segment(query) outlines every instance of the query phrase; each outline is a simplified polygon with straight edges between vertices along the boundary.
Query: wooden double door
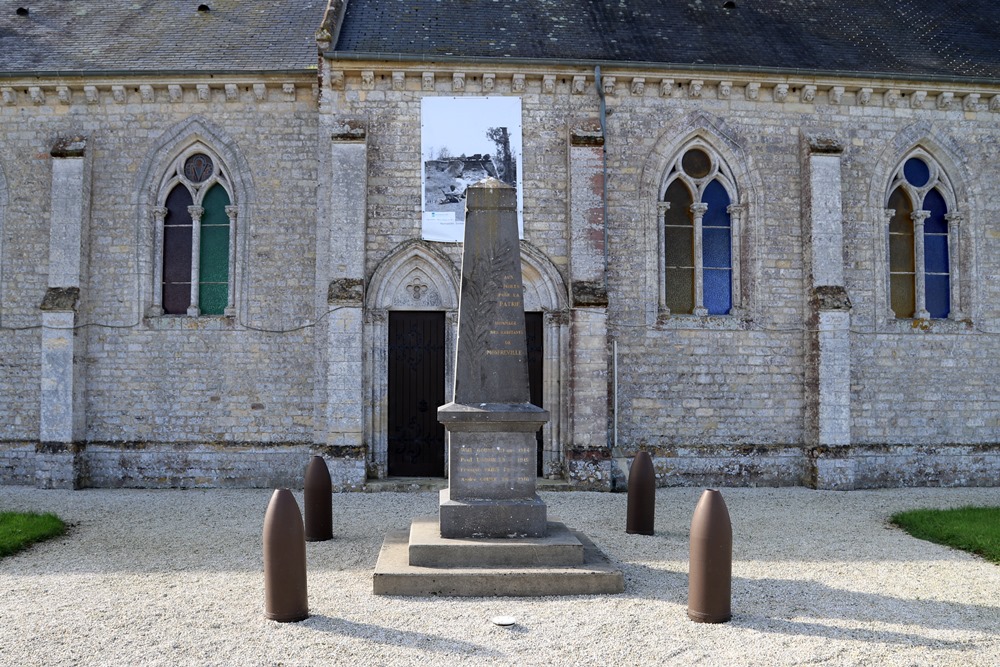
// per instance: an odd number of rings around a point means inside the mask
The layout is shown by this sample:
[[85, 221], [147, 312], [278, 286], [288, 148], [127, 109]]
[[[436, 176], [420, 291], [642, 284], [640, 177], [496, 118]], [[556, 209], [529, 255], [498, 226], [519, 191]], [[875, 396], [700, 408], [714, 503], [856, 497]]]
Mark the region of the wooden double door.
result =
[[[396, 476], [442, 477], [445, 473], [445, 434], [443, 426], [437, 421], [437, 408], [446, 402], [445, 353], [445, 313], [437, 311], [390, 311], [388, 325], [388, 458], [388, 475]], [[542, 312], [526, 313], [526, 338], [528, 358], [530, 401], [542, 408], [542, 373], [544, 353], [542, 330]], [[538, 475], [542, 467], [542, 441], [540, 431], [537, 436], [538, 448]]]

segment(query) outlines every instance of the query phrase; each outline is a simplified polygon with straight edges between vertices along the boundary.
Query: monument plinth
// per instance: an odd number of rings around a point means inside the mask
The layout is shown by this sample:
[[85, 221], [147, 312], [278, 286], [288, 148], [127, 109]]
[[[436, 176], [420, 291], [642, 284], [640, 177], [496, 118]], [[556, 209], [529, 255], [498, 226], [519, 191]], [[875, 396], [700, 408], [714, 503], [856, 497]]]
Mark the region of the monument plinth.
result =
[[417, 517], [408, 531], [390, 532], [382, 547], [373, 580], [373, 593], [391, 595], [558, 595], [616, 593], [623, 591], [623, 576], [586, 536], [546, 517], [546, 506], [536, 493], [536, 433], [548, 420], [548, 412], [530, 403], [515, 189], [491, 178], [467, 188], [467, 206], [453, 403], [438, 408], [438, 419], [445, 426], [449, 448], [449, 487], [441, 492], [438, 516]]
[[529, 403], [523, 298], [517, 218], [516, 190], [496, 179], [488, 179], [467, 189], [467, 207], [459, 311], [459, 327], [453, 402], [439, 408], [437, 416], [446, 429], [449, 452], [449, 488], [441, 491], [440, 514], [441, 536], [447, 538], [480, 537], [541, 537], [546, 531], [546, 507], [536, 493], [536, 433], [548, 420], [548, 412]]

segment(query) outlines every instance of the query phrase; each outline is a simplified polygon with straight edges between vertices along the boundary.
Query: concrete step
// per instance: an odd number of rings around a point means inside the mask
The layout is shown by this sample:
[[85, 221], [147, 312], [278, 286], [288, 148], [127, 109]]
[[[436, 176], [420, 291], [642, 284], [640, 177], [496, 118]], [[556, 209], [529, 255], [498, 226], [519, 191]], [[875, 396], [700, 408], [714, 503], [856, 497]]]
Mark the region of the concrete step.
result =
[[409, 564], [427, 567], [484, 567], [571, 566], [582, 565], [584, 561], [584, 548], [582, 542], [560, 522], [549, 519], [545, 536], [533, 538], [488, 538], [484, 539], [442, 538], [437, 516], [423, 516], [412, 520], [409, 538]]
[[585, 535], [577, 531], [569, 531], [583, 545], [584, 559], [583, 564], [572, 566], [467, 567], [426, 567], [409, 564], [409, 530], [401, 530], [388, 533], [381, 550], [373, 578], [373, 593], [377, 595], [420, 596], [534, 596], [616, 594], [624, 591], [624, 576]]

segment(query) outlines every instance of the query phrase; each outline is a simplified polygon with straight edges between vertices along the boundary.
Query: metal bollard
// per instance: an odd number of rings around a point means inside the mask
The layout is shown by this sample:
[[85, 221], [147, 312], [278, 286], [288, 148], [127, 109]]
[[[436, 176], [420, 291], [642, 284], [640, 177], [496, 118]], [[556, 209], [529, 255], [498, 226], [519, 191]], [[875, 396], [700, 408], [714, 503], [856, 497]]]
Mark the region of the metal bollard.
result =
[[706, 489], [702, 495], [694, 511], [690, 533], [689, 593], [688, 617], [695, 622], [722, 623], [731, 620], [732, 533], [731, 521], [726, 504], [720, 492], [713, 489]]
[[628, 480], [626, 533], [633, 534], [654, 535], [655, 498], [655, 475], [651, 457], [647, 451], [639, 451], [636, 455], [631, 466]]
[[265, 595], [265, 615], [269, 619], [281, 622], [298, 622], [308, 617], [308, 609], [306, 575], [306, 553], [302, 517], [294, 497], [289, 489], [274, 490], [265, 515], [263, 530], [264, 581]]
[[325, 460], [320, 456], [312, 456], [306, 471], [304, 489], [305, 541], [324, 541], [332, 538], [332, 509], [331, 505], [332, 491], [331, 477]]

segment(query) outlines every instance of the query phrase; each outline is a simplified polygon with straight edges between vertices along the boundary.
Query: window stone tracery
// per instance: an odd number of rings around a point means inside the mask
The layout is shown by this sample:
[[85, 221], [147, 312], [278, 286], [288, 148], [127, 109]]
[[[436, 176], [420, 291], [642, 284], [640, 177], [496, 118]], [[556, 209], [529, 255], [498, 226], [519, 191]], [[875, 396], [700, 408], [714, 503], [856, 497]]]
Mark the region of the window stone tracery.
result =
[[739, 305], [738, 236], [743, 211], [732, 172], [718, 153], [706, 142], [697, 138], [682, 147], [669, 164], [658, 199], [658, 207], [661, 229], [661, 311], [667, 314], [689, 314], [697, 316], [732, 314]]
[[915, 148], [905, 155], [893, 172], [886, 194], [886, 215], [888, 242], [888, 304], [893, 317], [900, 319], [963, 319], [960, 284], [960, 244], [962, 216], [958, 214], [954, 188], [937, 160], [923, 148]]
[[152, 210], [155, 233], [152, 314], [219, 315], [235, 315], [235, 296], [232, 279], [235, 267], [235, 240], [238, 209], [227, 167], [217, 154], [202, 142], [195, 142], [174, 157], [160, 182], [156, 205]]

